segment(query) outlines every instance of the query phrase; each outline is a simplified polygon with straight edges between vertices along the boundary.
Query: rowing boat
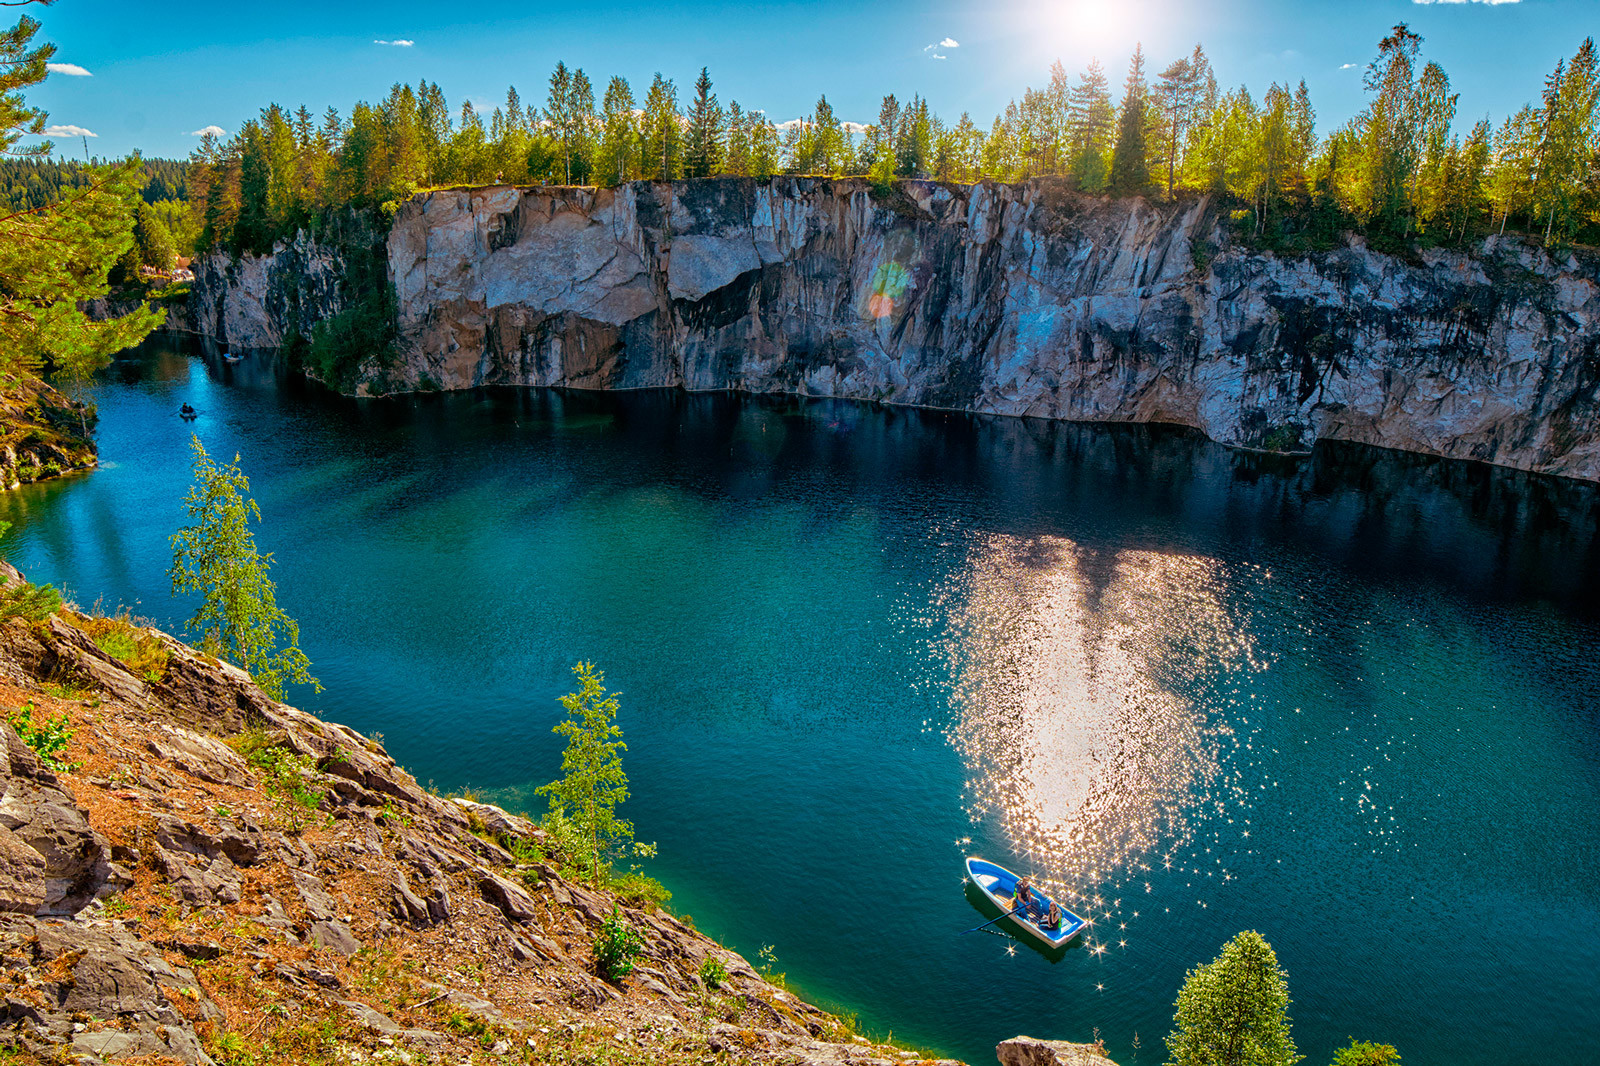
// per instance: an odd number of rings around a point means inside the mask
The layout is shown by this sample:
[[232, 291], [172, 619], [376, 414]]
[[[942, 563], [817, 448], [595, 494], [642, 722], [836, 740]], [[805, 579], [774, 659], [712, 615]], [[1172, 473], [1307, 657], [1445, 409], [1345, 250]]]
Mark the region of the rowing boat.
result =
[[1016, 912], [1014, 905], [1018, 875], [1003, 867], [976, 857], [966, 859], [968, 877], [992, 903], [1006, 913], [1013, 923], [1049, 948], [1062, 948], [1084, 928], [1086, 922], [1062, 907], [1060, 925], [1055, 928], [1046, 928], [1047, 916], [1052, 900], [1032, 885], [1031, 894], [1038, 907], [1025, 916]]

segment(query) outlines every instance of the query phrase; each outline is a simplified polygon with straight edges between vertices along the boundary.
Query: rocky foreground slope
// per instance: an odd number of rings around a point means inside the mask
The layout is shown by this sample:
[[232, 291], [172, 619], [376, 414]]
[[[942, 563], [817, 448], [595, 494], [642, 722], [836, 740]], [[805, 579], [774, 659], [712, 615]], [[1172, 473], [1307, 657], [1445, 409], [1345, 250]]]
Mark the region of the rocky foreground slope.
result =
[[[1600, 481], [1600, 260], [1494, 238], [1472, 251], [1427, 250], [1408, 260], [1367, 250], [1358, 239], [1328, 254], [1276, 257], [1232, 240], [1227, 212], [1207, 198], [1170, 204], [1085, 197], [1052, 185], [901, 183], [885, 193], [863, 181], [782, 177], [632, 184], [613, 189], [492, 187], [422, 192], [398, 209], [384, 247], [398, 306], [398, 357], [366, 360], [349, 382], [361, 394], [501, 384], [597, 388], [674, 387], [807, 394], [1060, 419], [1179, 423], [1226, 444], [1293, 452], [1328, 437]], [[189, 327], [235, 349], [276, 349], [345, 307], [346, 252], [305, 235], [266, 256], [202, 260], [188, 311]]]
[[[378, 742], [271, 700], [244, 674], [158, 632], [61, 611], [38, 623], [10, 616], [0, 629], [0, 746], [0, 1058], [7, 1062], [112, 1062], [329, 1066], [336, 1063], [806, 1063], [886, 1066], [923, 1060], [921, 1053], [873, 1042], [763, 978], [740, 957], [658, 908], [629, 906], [569, 880], [537, 854], [545, 843], [539, 828], [494, 806], [437, 797], [394, 763]], [[636, 972], [615, 984], [597, 977], [592, 958], [593, 935], [614, 906], [645, 935]], [[1006, 1063], [1078, 1062], [1083, 1049], [1020, 1038], [1002, 1048]], [[112, 630], [137, 638], [130, 664], [101, 648]], [[707, 958], [721, 961], [727, 978], [713, 988], [700, 974]], [[53, 772], [13, 725], [68, 768]], [[38, 738], [71, 732], [61, 751]]]

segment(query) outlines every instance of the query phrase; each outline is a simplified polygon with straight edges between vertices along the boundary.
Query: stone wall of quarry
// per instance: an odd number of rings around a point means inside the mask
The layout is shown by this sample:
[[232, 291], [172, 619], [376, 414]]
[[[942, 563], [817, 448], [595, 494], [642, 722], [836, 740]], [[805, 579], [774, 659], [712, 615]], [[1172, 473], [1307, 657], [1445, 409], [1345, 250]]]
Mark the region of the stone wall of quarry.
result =
[[[1205, 197], [1170, 204], [1085, 197], [1046, 183], [957, 185], [909, 181], [882, 192], [864, 181], [787, 177], [634, 183], [613, 189], [489, 187], [422, 192], [398, 209], [386, 242], [389, 272], [397, 298], [398, 354], [363, 362], [354, 391], [363, 395], [501, 384], [600, 389], [671, 387], [839, 397], [1059, 420], [1181, 423], [1227, 445], [1299, 452], [1320, 439], [1338, 439], [1600, 481], [1600, 257], [1493, 238], [1467, 251], [1427, 250], [1406, 259], [1371, 251], [1357, 238], [1329, 252], [1289, 257], [1258, 251], [1230, 237], [1227, 212]], [[189, 311], [191, 329], [239, 348], [273, 348], [340, 308], [339, 256], [305, 235], [265, 256], [202, 261]]]

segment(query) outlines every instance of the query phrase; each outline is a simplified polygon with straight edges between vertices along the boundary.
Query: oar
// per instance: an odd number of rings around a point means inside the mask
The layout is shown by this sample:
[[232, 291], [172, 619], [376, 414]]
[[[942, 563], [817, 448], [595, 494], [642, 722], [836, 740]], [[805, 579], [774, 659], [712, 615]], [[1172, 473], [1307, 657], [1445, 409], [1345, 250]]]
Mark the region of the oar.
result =
[[[1014, 912], [1007, 911], [1001, 914], [995, 918], [977, 927], [964, 931], [957, 935], [963, 935], [983, 929], [1005, 918], [1014, 916]], [[1027, 920], [1024, 915], [1023, 920]]]

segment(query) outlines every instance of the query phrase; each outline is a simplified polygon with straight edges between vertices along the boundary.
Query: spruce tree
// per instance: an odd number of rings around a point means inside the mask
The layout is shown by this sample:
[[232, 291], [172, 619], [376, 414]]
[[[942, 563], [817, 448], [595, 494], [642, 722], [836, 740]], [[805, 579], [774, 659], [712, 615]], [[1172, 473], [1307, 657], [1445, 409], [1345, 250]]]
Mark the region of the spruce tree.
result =
[[1105, 187], [1107, 170], [1106, 158], [1110, 145], [1115, 113], [1109, 91], [1107, 78], [1098, 60], [1094, 60], [1080, 77], [1077, 85], [1072, 88], [1069, 99], [1070, 167], [1077, 188], [1087, 192], [1100, 192]]
[[726, 174], [743, 177], [751, 175], [751, 140], [750, 123], [755, 116], [746, 114], [736, 100], [729, 104], [728, 127], [724, 168]]
[[695, 85], [695, 98], [690, 111], [685, 158], [685, 176], [690, 177], [707, 177], [722, 171], [725, 114], [711, 90], [711, 82], [707, 68], [703, 67]]
[[659, 180], [670, 180], [679, 176], [682, 165], [682, 141], [675, 86], [672, 80], [664, 79], [658, 71], [655, 75], [644, 104], [643, 131], [645, 163], [644, 170]]
[[1125, 91], [1118, 117], [1117, 136], [1113, 150], [1109, 180], [1111, 191], [1121, 195], [1143, 194], [1149, 184], [1146, 138], [1146, 104], [1147, 88], [1144, 75], [1144, 60], [1141, 47], [1136, 46], [1125, 84]]

